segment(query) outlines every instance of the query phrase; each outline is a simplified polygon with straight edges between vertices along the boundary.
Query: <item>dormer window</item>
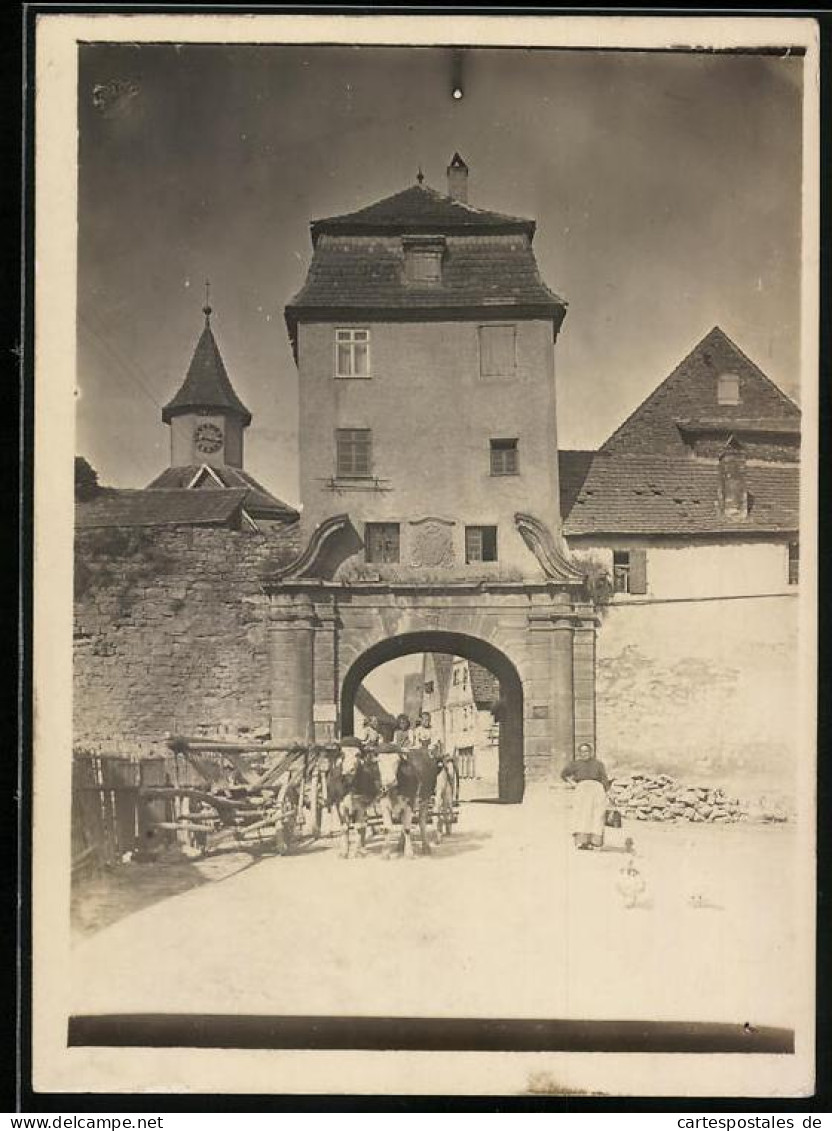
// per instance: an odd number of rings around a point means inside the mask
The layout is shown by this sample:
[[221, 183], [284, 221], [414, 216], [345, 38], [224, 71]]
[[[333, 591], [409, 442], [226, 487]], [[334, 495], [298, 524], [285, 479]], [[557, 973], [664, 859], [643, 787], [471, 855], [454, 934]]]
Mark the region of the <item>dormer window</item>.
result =
[[717, 400], [720, 405], [734, 406], [739, 405], [740, 401], [739, 376], [732, 373], [721, 373], [718, 378]]
[[419, 285], [430, 285], [440, 283], [442, 278], [442, 262], [444, 250], [444, 238], [428, 238], [426, 239], [408, 239], [404, 240], [405, 266], [405, 277], [408, 284]]

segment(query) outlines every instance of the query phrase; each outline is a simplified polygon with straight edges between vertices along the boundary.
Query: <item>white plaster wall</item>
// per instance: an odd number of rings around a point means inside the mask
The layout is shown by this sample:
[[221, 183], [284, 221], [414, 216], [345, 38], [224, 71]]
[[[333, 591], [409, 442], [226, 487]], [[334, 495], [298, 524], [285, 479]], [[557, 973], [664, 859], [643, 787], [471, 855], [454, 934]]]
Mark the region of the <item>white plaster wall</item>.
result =
[[[642, 538], [627, 538], [603, 540], [571, 539], [570, 547], [577, 558], [591, 557], [603, 563], [611, 575], [614, 550], [645, 548], [647, 556], [647, 596], [659, 599], [675, 599], [756, 595], [776, 593], [796, 593], [797, 587], [788, 585], [788, 539], [784, 537], [779, 541], [706, 542], [674, 541], [651, 542]], [[624, 604], [645, 599], [639, 596], [615, 595], [615, 604]]]
[[[396, 521], [402, 524], [402, 562], [407, 562], [407, 521], [433, 515], [454, 521], [456, 560], [464, 566], [464, 525], [498, 525], [498, 564], [538, 578], [541, 569], [515, 529], [514, 514], [521, 509], [553, 524], [559, 515], [553, 333], [550, 321], [538, 320], [516, 322], [517, 367], [515, 377], [480, 378], [478, 328], [484, 320], [423, 323], [354, 323], [370, 330], [371, 378], [365, 379], [334, 378], [335, 323], [310, 323], [299, 326], [300, 450], [303, 523], [308, 532], [329, 515], [347, 511], [361, 534], [364, 521]], [[336, 428], [370, 428], [373, 433], [373, 469], [385, 490], [333, 489], [327, 485], [336, 472]], [[503, 477], [490, 475], [489, 439], [514, 437], [519, 439], [519, 475]]]
[[607, 610], [598, 634], [597, 720], [599, 753], [615, 769], [647, 768], [692, 780], [719, 779], [745, 792], [756, 787], [792, 792], [797, 755], [798, 713], [798, 604], [793, 591], [779, 596], [648, 604], [620, 603]]

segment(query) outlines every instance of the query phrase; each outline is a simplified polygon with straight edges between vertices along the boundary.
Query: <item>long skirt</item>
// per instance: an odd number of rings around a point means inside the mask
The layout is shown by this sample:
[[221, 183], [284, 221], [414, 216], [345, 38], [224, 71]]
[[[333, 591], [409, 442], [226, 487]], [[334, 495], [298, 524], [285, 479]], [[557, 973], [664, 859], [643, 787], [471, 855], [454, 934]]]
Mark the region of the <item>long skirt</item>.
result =
[[593, 780], [585, 780], [577, 784], [573, 797], [572, 820], [573, 835], [577, 845], [591, 845], [599, 848], [603, 843], [606, 806], [606, 793], [601, 783]]

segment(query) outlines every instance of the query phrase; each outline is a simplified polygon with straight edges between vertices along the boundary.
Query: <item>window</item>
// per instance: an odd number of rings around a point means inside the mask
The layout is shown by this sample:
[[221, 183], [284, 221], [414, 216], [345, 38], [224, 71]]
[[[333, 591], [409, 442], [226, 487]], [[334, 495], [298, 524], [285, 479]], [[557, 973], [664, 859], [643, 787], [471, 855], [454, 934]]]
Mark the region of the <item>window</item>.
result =
[[370, 374], [369, 353], [369, 329], [336, 329], [336, 376], [340, 378], [368, 378]]
[[628, 551], [613, 551], [613, 591], [616, 593], [630, 593], [630, 555]]
[[791, 542], [788, 546], [788, 584], [793, 585], [797, 585], [799, 581], [799, 542]]
[[365, 528], [365, 558], [368, 563], [385, 564], [397, 564], [400, 559], [400, 528], [398, 523], [366, 523]]
[[433, 694], [434, 690], [434, 681], [432, 680], [430, 681], [425, 681], [423, 689], [425, 694]]
[[370, 429], [338, 429], [336, 434], [337, 452], [337, 476], [345, 478], [368, 477], [372, 474], [372, 434]]
[[518, 473], [518, 439], [491, 439], [490, 444], [490, 467], [491, 475], [513, 475]]
[[613, 592], [627, 594], [647, 594], [646, 550], [613, 550]]
[[493, 325], [479, 327], [480, 373], [481, 377], [499, 377], [514, 376], [516, 369], [516, 329], [514, 325]]
[[497, 561], [497, 526], [467, 526], [465, 532], [465, 546], [466, 560], [467, 564], [482, 562]]
[[455, 668], [453, 672], [453, 685], [458, 687], [459, 683], [460, 668]]
[[736, 374], [728, 373], [724, 373], [719, 376], [718, 381], [717, 400], [720, 405], [739, 405], [740, 401], [739, 384], [739, 378]]
[[406, 278], [409, 283], [436, 283], [441, 282], [442, 248], [418, 248], [414, 247], [406, 249], [405, 261], [406, 267]]

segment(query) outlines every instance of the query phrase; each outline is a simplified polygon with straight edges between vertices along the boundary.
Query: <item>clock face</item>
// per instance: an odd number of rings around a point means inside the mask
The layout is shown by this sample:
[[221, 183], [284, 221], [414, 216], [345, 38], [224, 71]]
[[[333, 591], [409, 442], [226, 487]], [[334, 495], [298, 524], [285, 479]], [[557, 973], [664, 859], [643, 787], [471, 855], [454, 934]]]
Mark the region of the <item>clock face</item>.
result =
[[197, 426], [194, 433], [195, 444], [197, 451], [206, 454], [212, 454], [218, 451], [222, 447], [223, 441], [223, 433], [221, 428], [213, 423], [204, 423]]

